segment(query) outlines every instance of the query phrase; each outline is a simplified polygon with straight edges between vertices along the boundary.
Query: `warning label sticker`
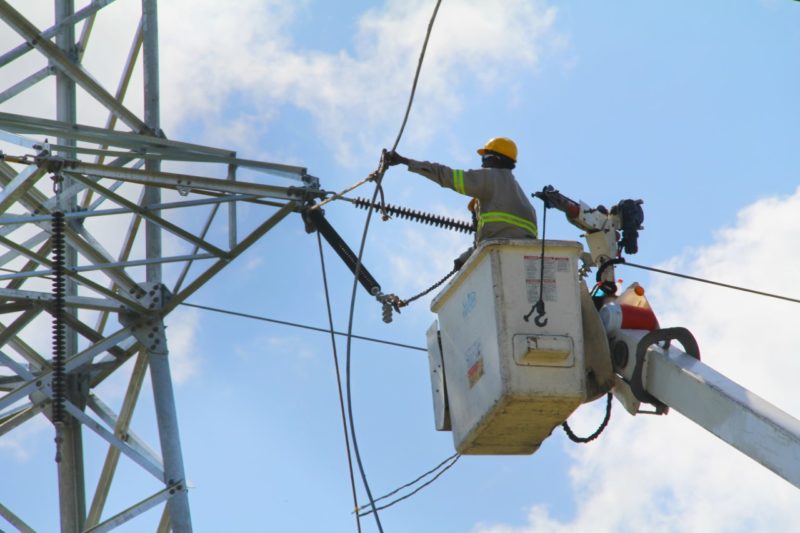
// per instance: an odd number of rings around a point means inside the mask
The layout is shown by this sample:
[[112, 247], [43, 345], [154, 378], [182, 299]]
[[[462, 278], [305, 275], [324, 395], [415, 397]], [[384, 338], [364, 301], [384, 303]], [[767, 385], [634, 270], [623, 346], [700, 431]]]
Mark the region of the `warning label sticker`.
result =
[[570, 272], [570, 259], [566, 257], [545, 257], [543, 262], [541, 256], [524, 256], [524, 262], [526, 282], [526, 290], [528, 302], [533, 304], [539, 300], [540, 294], [540, 285], [542, 289], [542, 300], [546, 302], [558, 301], [558, 297], [556, 279], [556, 274], [560, 272]]
[[465, 357], [467, 364], [467, 377], [470, 388], [472, 388], [483, 375], [484, 371], [483, 359], [480, 340], [473, 343], [467, 350], [465, 353]]

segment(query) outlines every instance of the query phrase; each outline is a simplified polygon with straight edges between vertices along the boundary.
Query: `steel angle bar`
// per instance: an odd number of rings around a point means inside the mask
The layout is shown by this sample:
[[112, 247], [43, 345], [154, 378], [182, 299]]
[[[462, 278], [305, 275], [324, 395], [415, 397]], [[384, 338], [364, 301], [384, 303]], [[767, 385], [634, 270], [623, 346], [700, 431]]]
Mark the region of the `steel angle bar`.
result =
[[[86, 211], [91, 212], [96, 211], [102, 203], [104, 203], [106, 199], [101, 197], [90, 205], [91, 200], [92, 202], [93, 191], [90, 189], [86, 191], [83, 199], [81, 205]], [[132, 160], [129, 158], [117, 158], [109, 163], [109, 166], [116, 167], [122, 167]], [[117, 180], [108, 187], [110, 190], [115, 191], [125, 183]], [[144, 159], [139, 159], [134, 163], [133, 168], [141, 168], [144, 164]], [[91, 178], [99, 182], [99, 178], [95, 178], [88, 176], [90, 180]]]
[[36, 376], [23, 366], [23, 365], [16, 361], [5, 353], [0, 350], [0, 363], [10, 369], [15, 373], [22, 378], [27, 381], [34, 379]]
[[[81, 296], [66, 295], [64, 301], [66, 306], [80, 309], [106, 311], [119, 311], [121, 305], [119, 301]], [[52, 293], [48, 292], [31, 291], [16, 289], [0, 288], [0, 301], [5, 300], [34, 302], [48, 305], [52, 303], [53, 297]], [[35, 315], [41, 311], [35, 309], [30, 311]], [[2, 343], [3, 335], [0, 335], [0, 346]]]
[[157, 528], [156, 533], [170, 533], [172, 530], [171, 524], [170, 509], [169, 505], [165, 505], [163, 510], [162, 515]]
[[[34, 307], [24, 312], [19, 316], [0, 333], [0, 346], [3, 346], [13, 338], [33, 320], [40, 314], [42, 310]], [[34, 375], [27, 373], [16, 372], [27, 379], [32, 379]]]
[[[90, 528], [98, 524], [102, 515], [118, 463], [120, 453], [117, 448], [110, 446], [100, 475], [98, 479], [92, 502], [86, 520], [85, 527]], [[146, 354], [140, 351], [133, 368], [118, 419], [115, 425], [115, 434], [120, 435], [127, 433], [130, 423], [144, 380], [148, 365]]]
[[126, 442], [117, 437], [103, 424], [97, 421], [78, 408], [71, 402], [67, 400], [65, 403], [65, 410], [85, 426], [93, 431], [111, 445], [117, 448], [137, 464], [150, 473], [160, 481], [164, 482], [164, 471], [160, 459], [142, 453]]
[[[75, 272], [84, 272], [100, 270], [104, 270], [110, 268], [114, 268], [144, 266], [151, 264], [161, 264], [219, 258], [219, 255], [204, 253], [202, 254], [189, 254], [148, 259], [132, 260], [92, 265], [82, 266], [71, 268], [68, 271]], [[224, 258], [227, 254], [223, 254]]]
[[[64, 317], [65, 323], [77, 333], [91, 342], [99, 342], [104, 336], [83, 322], [74, 314], [66, 313]], [[127, 359], [125, 351], [121, 346], [115, 346], [108, 349], [108, 352], [116, 359]]]
[[140, 216], [182, 239], [195, 245], [218, 257], [226, 257], [228, 253], [189, 232], [153, 213], [150, 207], [141, 207], [135, 203], [130, 201], [108, 189], [86, 178], [79, 174], [74, 174], [70, 172], [69, 175], [89, 188], [91, 188], [101, 195], [126, 208], [136, 215]]
[[110, 168], [106, 166], [78, 162], [70, 171], [137, 183], [150, 186], [158, 186], [188, 190], [198, 193], [206, 191], [224, 193], [231, 193], [246, 194], [258, 197], [271, 197], [285, 199], [290, 199], [294, 197], [292, 188], [253, 183], [164, 172], [156, 172], [123, 168]]
[[[186, 262], [176, 281], [172, 291], [173, 293], [178, 292], [194, 262], [195, 261], [191, 260]], [[199, 236], [204, 239], [217, 213], [220, 204], [215, 204], [211, 211]], [[235, 242], [236, 241], [231, 238], [229, 241], [231, 249], [235, 246]], [[198, 253], [198, 248], [196, 245], [192, 252], [194, 254]], [[235, 219], [231, 222], [235, 224]]]
[[[65, 18], [58, 24], [51, 27], [41, 32], [40, 38], [45, 39], [50, 39], [63, 28], [69, 25], [73, 25], [91, 16], [104, 7], [116, 0], [93, 0], [91, 4], [79, 10], [72, 15]], [[30, 41], [26, 41], [0, 56], [0, 68], [20, 57], [34, 48]]]
[[28, 410], [35, 405], [30, 401], [22, 405], [12, 408], [5, 412], [0, 414], [0, 425], [4, 424], [9, 420]]
[[[42, 230], [22, 243], [21, 246], [26, 249], [32, 249], [41, 244], [49, 239], [49, 233]], [[0, 256], [0, 265], [5, 265], [17, 258], [22, 254], [16, 250], [11, 250]], [[4, 218], [0, 218], [0, 226], [4, 226], [0, 230], [0, 235], [6, 235], [15, 229], [6, 226], [10, 222], [4, 222]]]
[[0, 16], [10, 27], [24, 38], [38, 50], [54, 65], [99, 102], [116, 115], [135, 132], [142, 133], [149, 132], [143, 121], [119, 102], [96, 81], [79, 65], [75, 63], [54, 43], [42, 38], [41, 31], [4, 0], [0, 0]]
[[[287, 216], [293, 212], [297, 206], [294, 202], [289, 202], [253, 231], [234, 248], [230, 252], [231, 259], [235, 258], [246, 250], [260, 238]], [[212, 265], [209, 269], [196, 279], [184, 289], [172, 297], [166, 304], [162, 311], [167, 314], [184, 301], [227, 265], [231, 260], [219, 260]]]
[[127, 421], [120, 419], [108, 405], [107, 405], [94, 394], [90, 394], [87, 400], [87, 404], [106, 425], [113, 428], [118, 435], [124, 436], [124, 440], [133, 447], [142, 453], [151, 457], [161, 463], [161, 459], [158, 453], [153, 449], [143, 440], [134, 433], [129, 430], [130, 415]]
[[8, 208], [19, 200], [47, 171], [32, 165], [20, 172], [5, 186], [0, 194], [0, 213], [5, 212]]
[[[122, 74], [119, 81], [115, 96], [118, 100], [123, 101], [127, 92], [137, 59], [143, 43], [143, 20], [140, 18], [133, 40], [131, 44]], [[110, 112], [104, 128], [108, 130], [113, 130], [116, 124], [117, 120], [116, 116]], [[98, 164], [103, 162], [103, 158], [99, 158], [94, 162]], [[102, 146], [107, 149], [107, 144]]]
[[[124, 343], [128, 346], [125, 348], [126, 354], [125, 358], [113, 359], [109, 356], [102, 358], [100, 362], [94, 364], [92, 369], [97, 371], [92, 375], [90, 385], [92, 389], [96, 387], [120, 368], [134, 353], [142, 349], [141, 345], [134, 339], [129, 339]], [[120, 347], [124, 347], [121, 342]]]
[[41, 146], [40, 142], [27, 138], [23, 136], [19, 135], [0, 129], [0, 141], [4, 141], [12, 144], [28, 148], [37, 149]]
[[[65, 371], [69, 373], [74, 371], [89, 362], [100, 353], [105, 352], [121, 343], [124, 340], [131, 336], [131, 331], [127, 328], [122, 328], [113, 334], [95, 343], [91, 346], [81, 352], [74, 355], [67, 359], [65, 363]], [[52, 370], [43, 371], [39, 376], [27, 381], [22, 385], [0, 398], [0, 411], [12, 405], [24, 397], [38, 389], [49, 395], [49, 393], [46, 389], [46, 385], [52, 378]], [[49, 368], [49, 364], [45, 362], [41, 368]]]
[[7, 508], [0, 503], [0, 515], [5, 519], [12, 525], [21, 533], [36, 533], [36, 531], [29, 526], [21, 519]]
[[225, 158], [230, 157], [232, 151], [157, 137], [147, 136], [136, 133], [113, 130], [81, 124], [72, 124], [56, 120], [33, 117], [4, 112], [0, 112], [0, 128], [13, 133], [21, 133], [36, 134], [49, 137], [56, 137], [96, 144], [100, 146], [115, 146], [129, 149], [141, 154], [150, 152], [176, 155], [204, 155]]
[[[115, 263], [113, 257], [83, 228], [79, 229], [80, 233], [74, 231], [71, 226], [66, 226], [65, 237], [68, 245], [72, 246], [85, 258], [94, 265]], [[127, 305], [141, 309], [138, 303], [121, 294], [139, 285], [120, 268], [105, 268], [101, 272], [124, 291], [118, 293], [109, 291], [104, 287], [76, 274], [67, 272], [68, 277], [77, 276], [82, 283], [93, 288], [98, 292], [121, 300]]]
[[34, 379], [26, 381], [9, 392], [0, 398], [0, 412], [8, 408], [35, 391], [43, 387], [44, 385], [44, 379], [35, 378]]
[[[100, 146], [114, 146], [128, 149], [132, 152], [119, 154], [122, 157], [133, 156], [175, 161], [216, 163], [230, 165], [266, 173], [276, 173], [282, 177], [297, 180], [307, 176], [307, 168], [284, 164], [260, 161], [236, 157], [233, 151], [189, 143], [84, 125], [67, 124], [59, 121], [0, 112], [0, 128], [13, 133], [37, 134], [42, 136], [66, 138], [96, 144]], [[102, 151], [111, 154], [115, 152]]]
[[[66, 242], [92, 263], [110, 263], [114, 262], [110, 255], [98, 245], [97, 250], [88, 243], [84, 242], [68, 225], [65, 229], [65, 238]], [[48, 201], [41, 192], [31, 188], [28, 194], [18, 200], [30, 211], [46, 211], [44, 205]], [[138, 285], [122, 271], [118, 269], [103, 270], [104, 275], [126, 290], [130, 289]], [[31, 257], [32, 252], [5, 238], [0, 235], [0, 243], [18, 251], [24, 256], [28, 257], [40, 264], [51, 266], [51, 262], [39, 256]], [[81, 277], [80, 282], [100, 293], [105, 294], [113, 298], [122, 298], [123, 302], [136, 308], [140, 308], [138, 304], [107, 290], [101, 286]], [[50, 231], [50, 225], [39, 221], [37, 225], [46, 231]], [[0, 167], [0, 178], [8, 179]], [[71, 276], [77, 275], [67, 273]]]
[[54, 73], [52, 67], [45, 67], [5, 90], [0, 93], [0, 104], [12, 98], [25, 91]]
[[[52, 263], [49, 259], [25, 248], [5, 237], [0, 236], [0, 244], [17, 251], [22, 255], [47, 268], [46, 270], [35, 270], [3, 275], [0, 276], [0, 280], [7, 279], [15, 280], [32, 277], [53, 275]], [[123, 293], [112, 291], [70, 269], [65, 269], [65, 275], [88, 288], [141, 313], [147, 311], [136, 301], [128, 297]], [[103, 269], [102, 272], [107, 276], [114, 279], [114, 272], [119, 269]], [[130, 289], [137, 285], [131, 279], [124, 287]], [[71, 244], [77, 240], [68, 238], [67, 241]], [[83, 246], [82, 252], [87, 248]], [[129, 279], [126, 275], [123, 279]]]
[[[8, 344], [24, 358], [33, 368], [40, 369], [45, 369], [50, 368], [50, 363], [35, 350], [21, 339], [15, 336], [8, 337], [4, 344]], [[8, 329], [5, 325], [0, 324], [0, 335], [3, 335]]]
[[15, 410], [12, 414], [5, 416], [0, 421], [0, 436], [10, 432], [33, 418], [45, 410], [46, 404], [45, 402], [34, 403], [30, 402]]
[[65, 363], [65, 371], [70, 372], [75, 370], [91, 360], [96, 356], [120, 344], [125, 340], [132, 336], [130, 329], [126, 327], [118, 330], [111, 335], [95, 343], [91, 346], [67, 359]]
[[104, 533], [112, 530], [156, 506], [170, 499], [176, 493], [181, 490], [184, 483], [180, 482], [166, 487], [148, 498], [95, 526], [85, 529], [83, 533]]
[[[123, 240], [118, 257], [119, 261], [126, 261], [130, 256], [138, 231], [141, 226], [141, 217], [130, 217], [128, 229]], [[108, 313], [102, 313], [98, 316], [97, 323], [97, 330], [101, 332], [103, 331], [108, 320]], [[145, 199], [145, 188], [141, 188], [138, 204], [142, 204]], [[113, 290], [115, 286], [112, 281], [110, 289]], [[88, 193], [85, 200], [90, 200]], [[92, 193], [91, 190], [87, 192]]]

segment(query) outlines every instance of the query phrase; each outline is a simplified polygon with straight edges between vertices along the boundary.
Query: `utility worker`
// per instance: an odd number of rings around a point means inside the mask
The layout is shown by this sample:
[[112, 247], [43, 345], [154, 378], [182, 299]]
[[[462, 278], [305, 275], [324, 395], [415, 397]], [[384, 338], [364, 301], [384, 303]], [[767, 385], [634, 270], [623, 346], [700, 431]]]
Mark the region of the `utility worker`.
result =
[[[476, 150], [482, 159], [482, 169], [468, 170], [453, 169], [440, 164], [406, 158], [395, 152], [387, 152], [387, 165], [405, 164], [410, 171], [423, 175], [442, 186], [473, 198], [468, 205], [477, 222], [476, 244], [488, 239], [498, 238], [533, 239], [537, 238], [537, 222], [536, 213], [528, 198], [516, 180], [512, 172], [516, 165], [517, 147], [511, 139], [503, 137], [495, 137], [488, 141], [483, 148]], [[456, 267], [460, 267], [472, 252], [472, 248], [456, 260]]]
[[476, 213], [478, 221], [476, 238], [477, 242], [493, 238], [537, 238], [536, 213], [528, 198], [514, 177], [512, 171], [516, 164], [517, 148], [513, 140], [503, 137], [497, 137], [488, 141], [484, 147], [477, 150], [482, 159], [482, 168], [473, 170], [458, 170], [440, 164], [406, 158], [395, 152], [388, 152], [387, 157], [387, 165], [405, 164], [410, 171], [420, 174], [445, 187], [474, 198], [477, 202], [470, 202], [471, 210]]
[[[513, 140], [503, 137], [497, 137], [488, 141], [484, 147], [477, 150], [482, 159], [482, 168], [474, 170], [459, 170], [435, 163], [416, 161], [402, 156], [395, 152], [388, 152], [386, 161], [388, 165], [406, 164], [410, 171], [423, 175], [442, 186], [471, 197], [470, 208], [477, 220], [476, 244], [492, 238], [534, 239], [538, 237], [536, 212], [512, 173], [517, 160], [517, 148]], [[584, 336], [587, 369], [586, 382], [586, 401], [597, 399], [610, 390], [614, 382], [611, 360], [606, 334], [586, 286], [581, 284], [582, 325]], [[473, 246], [454, 261], [456, 269], [460, 269], [473, 251]]]

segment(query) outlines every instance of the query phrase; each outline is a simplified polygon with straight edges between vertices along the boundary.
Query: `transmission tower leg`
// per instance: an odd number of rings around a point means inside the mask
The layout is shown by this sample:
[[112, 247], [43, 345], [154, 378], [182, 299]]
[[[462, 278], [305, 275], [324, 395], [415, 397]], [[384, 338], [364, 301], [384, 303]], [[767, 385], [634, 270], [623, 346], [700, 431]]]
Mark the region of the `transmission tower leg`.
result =
[[[165, 338], [162, 350], [148, 350], [151, 377], [162, 455], [165, 471], [165, 481], [168, 485], [179, 484], [168, 504], [169, 514], [173, 531], [177, 533], [191, 532], [192, 528], [179, 434], [178, 421]], [[157, 135], [160, 131], [160, 96], [159, 79], [157, 0], [142, 0], [143, 32], [143, 71], [145, 124]], [[148, 220], [145, 225], [145, 239], [146, 255], [148, 259], [161, 258], [162, 248], [161, 227]], [[161, 264], [153, 263], [146, 266], [146, 280], [151, 283], [161, 282]], [[149, 207], [161, 202], [160, 188], [148, 187], [145, 192], [145, 205]], [[148, 159], [145, 164], [146, 170], [157, 171], [161, 169], [158, 161]]]
[[62, 431], [62, 441], [60, 446], [61, 460], [58, 464], [58, 476], [61, 528], [62, 533], [78, 533], [83, 530], [85, 511], [85, 499], [83, 449], [81, 424], [74, 418], [66, 415]]
[[176, 485], [176, 492], [169, 501], [169, 512], [172, 528], [175, 533], [183, 533], [192, 531], [188, 497], [188, 489], [186, 485], [177, 417], [168, 356], [165, 349], [165, 353], [149, 353], [150, 371], [163, 461], [165, 472], [165, 482], [169, 485]]

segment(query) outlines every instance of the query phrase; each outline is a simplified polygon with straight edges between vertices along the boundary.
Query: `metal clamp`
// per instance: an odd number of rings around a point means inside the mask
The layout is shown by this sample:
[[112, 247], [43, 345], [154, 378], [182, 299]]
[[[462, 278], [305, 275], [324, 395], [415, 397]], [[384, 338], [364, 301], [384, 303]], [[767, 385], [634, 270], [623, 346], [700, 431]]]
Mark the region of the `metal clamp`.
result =
[[645, 335], [639, 342], [636, 349], [636, 359], [634, 369], [629, 383], [632, 391], [637, 400], [653, 405], [656, 410], [654, 414], [667, 414], [669, 407], [646, 391], [643, 380], [643, 370], [646, 352], [654, 343], [665, 342], [664, 348], [668, 350], [671, 340], [678, 341], [683, 347], [687, 354], [699, 361], [700, 357], [699, 347], [697, 341], [688, 329], [681, 327], [675, 327], [656, 330]]

